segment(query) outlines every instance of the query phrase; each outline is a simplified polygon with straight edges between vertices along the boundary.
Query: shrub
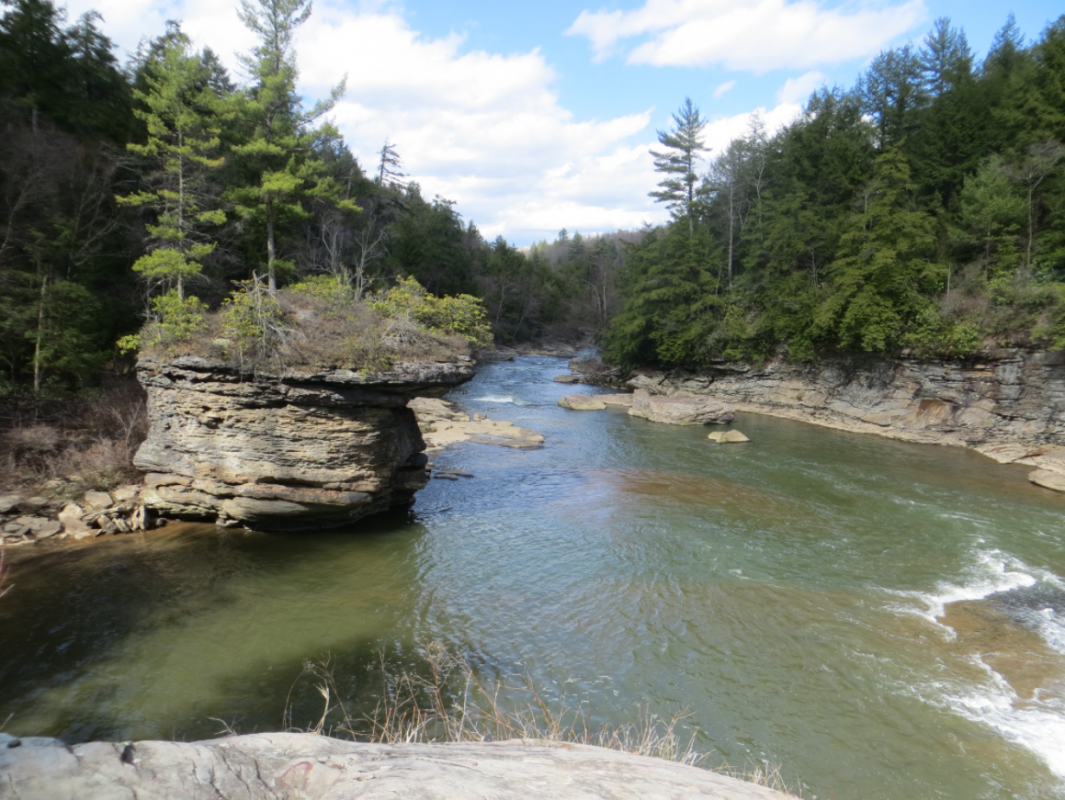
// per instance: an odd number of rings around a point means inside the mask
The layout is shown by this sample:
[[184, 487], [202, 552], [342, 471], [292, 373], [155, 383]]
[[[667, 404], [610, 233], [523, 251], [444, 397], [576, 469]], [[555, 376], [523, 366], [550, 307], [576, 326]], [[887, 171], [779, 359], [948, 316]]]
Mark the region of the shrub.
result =
[[479, 347], [490, 347], [493, 340], [486, 313], [481, 301], [470, 295], [438, 298], [430, 294], [413, 278], [400, 278], [397, 284], [372, 304], [373, 308], [386, 317], [393, 319], [406, 318], [426, 327], [432, 332], [444, 335], [457, 335]]
[[172, 349], [179, 345], [193, 340], [204, 333], [207, 327], [204, 317], [207, 307], [200, 299], [193, 296], [182, 298], [176, 290], [172, 290], [151, 300], [152, 313], [148, 322], [138, 334], [122, 337], [118, 343], [120, 350], [127, 352], [140, 349], [157, 348]]

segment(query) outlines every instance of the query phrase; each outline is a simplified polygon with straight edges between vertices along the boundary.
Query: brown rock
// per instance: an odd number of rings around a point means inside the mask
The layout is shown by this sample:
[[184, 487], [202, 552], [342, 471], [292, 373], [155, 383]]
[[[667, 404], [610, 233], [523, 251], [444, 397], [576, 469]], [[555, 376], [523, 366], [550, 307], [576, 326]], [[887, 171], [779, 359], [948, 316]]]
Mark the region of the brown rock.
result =
[[73, 503], [68, 505], [58, 514], [58, 519], [66, 532], [74, 534], [90, 530], [90, 525], [84, 520], [85, 513], [81, 507]]
[[734, 417], [734, 411], [730, 406], [716, 399], [703, 396], [673, 396], [651, 395], [644, 389], [639, 389], [634, 393], [632, 405], [628, 413], [634, 416], [642, 417], [652, 421], [674, 424], [710, 424], [731, 422]]
[[583, 395], [567, 395], [557, 401], [559, 406], [572, 410], [582, 411], [597, 410], [601, 410], [606, 408], [606, 404], [599, 399], [593, 396]]
[[140, 488], [132, 485], [120, 486], [112, 492], [114, 499], [117, 503], [126, 503], [137, 498]]
[[84, 501], [90, 508], [99, 509], [104, 509], [110, 507], [114, 501], [109, 493], [101, 491], [87, 491], [84, 496]]
[[593, 397], [608, 406], [631, 407], [634, 398], [633, 394], [621, 393], [611, 394], [596, 395]]
[[570, 374], [556, 375], [552, 380], [555, 382], [567, 384], [573, 384], [580, 383], [582, 376]]
[[1037, 470], [1032, 472], [1028, 475], [1028, 479], [1032, 482], [1046, 488], [1061, 492], [1065, 492], [1065, 474], [1060, 473], [1047, 470]]

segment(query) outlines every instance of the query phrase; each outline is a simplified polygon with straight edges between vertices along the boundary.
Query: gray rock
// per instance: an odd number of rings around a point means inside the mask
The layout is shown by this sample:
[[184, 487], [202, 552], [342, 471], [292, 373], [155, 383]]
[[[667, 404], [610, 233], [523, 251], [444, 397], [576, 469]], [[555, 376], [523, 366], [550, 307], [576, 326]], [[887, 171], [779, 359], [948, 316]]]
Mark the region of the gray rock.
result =
[[555, 382], [567, 384], [573, 384], [580, 383], [582, 376], [570, 374], [556, 375], [552, 380]]
[[629, 410], [630, 415], [646, 418], [652, 421], [674, 424], [710, 424], [731, 422], [734, 417], [734, 412], [731, 406], [714, 398], [702, 396], [672, 396], [652, 395], [642, 388], [634, 392], [632, 404]]
[[410, 396], [437, 396], [473, 377], [474, 367], [470, 361], [400, 363], [385, 373], [369, 374], [343, 369], [287, 370], [274, 375], [243, 375], [212, 359], [181, 357], [169, 363], [147, 358], [138, 363], [138, 377], [148, 392], [149, 435], [134, 458], [135, 465], [148, 472], [140, 501], [155, 513], [172, 517], [232, 521], [261, 530], [293, 530], [345, 525], [365, 515], [412, 502], [414, 493], [429, 481], [422, 450], [426, 447], [413, 412], [406, 405]]
[[57, 740], [23, 739], [18, 747], [0, 747], [0, 785], [21, 800], [53, 800], [57, 798], [92, 798], [96, 800], [126, 800], [131, 797], [215, 800], [221, 797], [245, 800], [357, 800], [466, 800], [477, 797], [498, 800], [527, 800], [532, 797], [556, 800], [600, 800], [611, 797], [645, 800], [782, 800], [786, 795], [696, 767], [579, 744], [546, 744], [530, 741], [429, 744], [364, 744], [299, 733], [270, 733], [194, 742], [85, 743], [67, 747]]
[[0, 514], [6, 514], [19, 509], [20, 505], [24, 499], [17, 494], [6, 494], [4, 495], [0, 495]]

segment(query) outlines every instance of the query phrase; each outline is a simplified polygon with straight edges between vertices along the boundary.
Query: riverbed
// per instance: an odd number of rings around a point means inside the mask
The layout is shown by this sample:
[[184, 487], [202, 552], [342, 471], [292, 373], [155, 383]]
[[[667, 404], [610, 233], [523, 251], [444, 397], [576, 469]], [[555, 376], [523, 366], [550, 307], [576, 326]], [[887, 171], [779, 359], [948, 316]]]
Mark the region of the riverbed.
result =
[[751, 438], [749, 445], [712, 445], [705, 428], [662, 425], [627, 416], [623, 409], [576, 413], [555, 405], [561, 395], [599, 390], [551, 383], [565, 363], [546, 357], [485, 365], [474, 380], [448, 396], [463, 408], [544, 433], [545, 447], [528, 451], [466, 442], [435, 455], [435, 466], [469, 472], [474, 477], [432, 481], [411, 509], [362, 521], [349, 530], [283, 536], [188, 525], [96, 543], [9, 553], [15, 587], [0, 602], [0, 719], [7, 733], [86, 739], [207, 738], [226, 728], [246, 732], [279, 729], [290, 690], [294, 725], [314, 724], [322, 706], [310, 681], [297, 681], [305, 661], [329, 660], [349, 714], [368, 712], [379, 700], [381, 661], [390, 672], [425, 669], [420, 650], [433, 641], [466, 658], [506, 704], [528, 700], [512, 687], [527, 679], [549, 704], [579, 709], [591, 726], [678, 714], [710, 765], [781, 765], [785, 780], [811, 799], [1065, 798], [1065, 497], [1027, 483], [1025, 467], [1003, 466], [968, 450], [898, 442], [756, 415], [738, 415], [733, 425]]

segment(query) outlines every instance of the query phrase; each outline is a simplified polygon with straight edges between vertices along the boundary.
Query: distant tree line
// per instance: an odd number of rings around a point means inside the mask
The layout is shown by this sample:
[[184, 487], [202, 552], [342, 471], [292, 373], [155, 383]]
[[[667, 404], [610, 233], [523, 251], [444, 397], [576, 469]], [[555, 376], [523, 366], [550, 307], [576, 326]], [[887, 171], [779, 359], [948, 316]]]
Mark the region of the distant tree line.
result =
[[1036, 43], [1026, 44], [1011, 15], [978, 65], [962, 31], [940, 18], [920, 48], [909, 45], [880, 53], [851, 90], [823, 89], [812, 94], [800, 118], [772, 136], [755, 117], [747, 133], [713, 156], [705, 173], [694, 166], [707, 155], [702, 134], [706, 121], [689, 99], [674, 117], [673, 129], [658, 134], [662, 148], [653, 152], [662, 180], [652, 197], [669, 205], [674, 218], [630, 248], [618, 291], [623, 305], [602, 334], [604, 356], [617, 363], [697, 366], [718, 359], [763, 359], [779, 353], [803, 361], [839, 351], [962, 357], [994, 343], [1035, 343], [1061, 349], [1065, 344], [1065, 16], [1048, 27]]

